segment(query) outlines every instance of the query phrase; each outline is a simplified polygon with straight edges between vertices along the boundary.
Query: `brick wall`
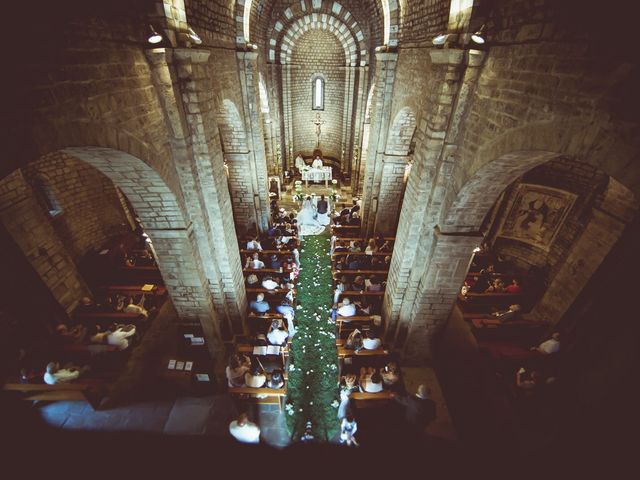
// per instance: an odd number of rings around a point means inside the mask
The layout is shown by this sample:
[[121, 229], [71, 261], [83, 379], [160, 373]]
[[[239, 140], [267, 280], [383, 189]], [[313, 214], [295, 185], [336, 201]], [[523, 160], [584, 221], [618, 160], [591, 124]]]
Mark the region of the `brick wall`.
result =
[[449, 15], [450, 0], [425, 0], [418, 2], [406, 0], [400, 2], [401, 12], [400, 45], [405, 47], [410, 46], [430, 46], [432, 38], [441, 33], [446, 32]]
[[232, 44], [235, 40], [235, 33], [236, 23], [234, 17], [234, 7], [235, 1], [227, 0], [184, 0], [188, 23], [201, 38], [204, 46], [215, 45], [223, 45]]
[[[333, 34], [320, 30], [311, 30], [301, 37], [293, 53], [292, 79], [291, 83], [294, 142], [294, 152], [302, 151], [304, 155], [310, 156], [316, 145], [316, 128], [313, 122], [319, 112], [323, 121], [320, 145], [324, 155], [340, 159], [340, 148], [342, 141], [343, 104], [345, 96], [345, 56], [343, 47]], [[321, 74], [325, 79], [324, 111], [312, 111], [312, 78], [315, 73]]]

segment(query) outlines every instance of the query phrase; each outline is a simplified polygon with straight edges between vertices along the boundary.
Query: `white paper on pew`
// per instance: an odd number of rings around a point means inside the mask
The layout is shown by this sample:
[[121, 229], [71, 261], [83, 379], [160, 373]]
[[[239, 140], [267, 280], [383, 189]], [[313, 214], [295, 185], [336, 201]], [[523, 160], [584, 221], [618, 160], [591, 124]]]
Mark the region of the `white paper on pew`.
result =
[[191, 371], [193, 367], [193, 362], [191, 361], [187, 361], [185, 364], [184, 370], [187, 371]]
[[178, 370], [183, 370], [184, 368], [185, 362], [183, 361], [178, 361], [177, 363], [176, 361], [175, 369]]
[[168, 369], [175, 369], [176, 364], [176, 360], [175, 359], [171, 359], [173, 360], [170, 360], [168, 365]]
[[188, 339], [194, 338], [194, 334], [190, 333], [188, 333], [183, 335], [185, 339], [186, 338], [190, 338]]
[[155, 286], [156, 285], [150, 284], [144, 284], [141, 289], [141, 290], [145, 292], [149, 292], [153, 290]]
[[196, 378], [198, 381], [205, 382], [209, 382], [210, 380], [208, 374], [196, 374]]
[[192, 345], [204, 345], [205, 341], [204, 342], [204, 337], [193, 337], [190, 339]]
[[99, 251], [99, 255], [106, 255], [109, 251], [109, 249], [105, 249], [100, 252]]

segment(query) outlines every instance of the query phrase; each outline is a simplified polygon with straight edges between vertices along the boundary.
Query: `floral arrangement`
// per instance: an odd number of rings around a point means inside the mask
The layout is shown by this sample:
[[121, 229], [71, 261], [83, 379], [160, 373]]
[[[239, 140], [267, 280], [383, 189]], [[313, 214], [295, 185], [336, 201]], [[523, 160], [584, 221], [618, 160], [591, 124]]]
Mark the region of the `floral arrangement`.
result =
[[297, 202], [300, 202], [304, 200], [304, 195], [300, 192], [296, 192], [293, 196], [293, 200]]
[[335, 203], [336, 202], [342, 197], [338, 194], [336, 189], [333, 189], [331, 194], [329, 196], [330, 200]]
[[333, 185], [337, 185], [338, 181], [337, 179], [332, 179], [332, 183]]

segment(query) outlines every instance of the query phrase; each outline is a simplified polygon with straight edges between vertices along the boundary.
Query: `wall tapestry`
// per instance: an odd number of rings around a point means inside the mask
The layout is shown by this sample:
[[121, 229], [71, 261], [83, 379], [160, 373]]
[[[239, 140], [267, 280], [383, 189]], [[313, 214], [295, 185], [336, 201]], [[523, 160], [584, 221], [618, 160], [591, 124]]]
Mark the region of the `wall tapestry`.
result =
[[575, 194], [561, 190], [544, 186], [523, 183], [517, 187], [511, 207], [502, 224], [499, 235], [503, 237], [513, 239], [531, 244], [537, 247], [548, 251], [577, 197]]

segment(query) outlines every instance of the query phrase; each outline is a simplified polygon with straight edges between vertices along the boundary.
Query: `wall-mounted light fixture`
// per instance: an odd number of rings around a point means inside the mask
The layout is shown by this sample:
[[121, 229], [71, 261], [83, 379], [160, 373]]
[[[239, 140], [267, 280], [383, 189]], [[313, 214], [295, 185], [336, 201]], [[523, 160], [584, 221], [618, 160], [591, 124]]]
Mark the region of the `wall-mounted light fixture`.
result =
[[194, 30], [190, 27], [188, 27], [188, 34], [189, 38], [193, 41], [194, 44], [198, 45], [202, 44], [202, 40], [201, 39]]
[[480, 29], [473, 34], [471, 36], [472, 41], [478, 44], [484, 44], [485, 42], [484, 33], [486, 29], [484, 24], [483, 24]]
[[148, 42], [152, 44], [156, 44], [161, 42], [162, 40], [162, 36], [156, 31], [152, 25], [149, 25], [149, 33]]
[[443, 45], [447, 40], [449, 36], [449, 34], [444, 34], [444, 33], [438, 35], [432, 39], [432, 44], [438, 46]]

